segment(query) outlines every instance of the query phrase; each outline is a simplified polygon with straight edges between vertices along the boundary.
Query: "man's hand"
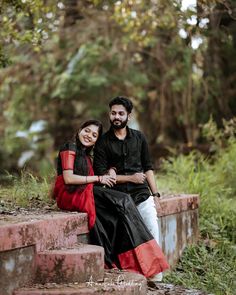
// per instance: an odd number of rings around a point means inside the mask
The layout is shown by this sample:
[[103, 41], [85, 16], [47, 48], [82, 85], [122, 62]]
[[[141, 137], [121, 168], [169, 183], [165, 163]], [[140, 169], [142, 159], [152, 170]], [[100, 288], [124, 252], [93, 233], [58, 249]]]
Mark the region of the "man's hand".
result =
[[131, 180], [133, 183], [140, 184], [144, 183], [145, 179], [146, 179], [146, 175], [144, 173], [140, 172], [139, 172], [137, 173], [136, 173], [132, 175], [131, 176]]

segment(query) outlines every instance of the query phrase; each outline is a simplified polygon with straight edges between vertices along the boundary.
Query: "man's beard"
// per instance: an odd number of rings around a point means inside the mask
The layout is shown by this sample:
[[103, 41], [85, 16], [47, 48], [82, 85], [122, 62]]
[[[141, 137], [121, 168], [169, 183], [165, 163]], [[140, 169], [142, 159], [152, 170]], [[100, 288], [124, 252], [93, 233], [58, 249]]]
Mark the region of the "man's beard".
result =
[[[110, 120], [111, 125], [114, 129], [119, 130], [117, 129], [121, 129], [125, 127], [126, 127], [126, 126], [128, 122], [128, 115], [125, 121], [122, 121], [122, 122], [118, 120], [114, 120], [112, 121]], [[118, 121], [121, 122], [119, 125], [114, 124], [114, 121]]]

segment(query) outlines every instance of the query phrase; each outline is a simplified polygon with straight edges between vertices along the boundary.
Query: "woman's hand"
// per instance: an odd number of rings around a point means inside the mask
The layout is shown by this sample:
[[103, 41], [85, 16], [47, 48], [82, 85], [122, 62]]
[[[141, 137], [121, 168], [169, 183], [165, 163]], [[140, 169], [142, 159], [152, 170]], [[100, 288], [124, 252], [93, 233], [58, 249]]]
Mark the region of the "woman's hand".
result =
[[116, 181], [117, 172], [116, 174], [116, 169], [112, 167], [108, 170], [108, 175], [109, 175], [115, 179]]
[[105, 175], [99, 176], [99, 181], [100, 183], [108, 186], [111, 187], [116, 183], [116, 179], [112, 176], [107, 174]]

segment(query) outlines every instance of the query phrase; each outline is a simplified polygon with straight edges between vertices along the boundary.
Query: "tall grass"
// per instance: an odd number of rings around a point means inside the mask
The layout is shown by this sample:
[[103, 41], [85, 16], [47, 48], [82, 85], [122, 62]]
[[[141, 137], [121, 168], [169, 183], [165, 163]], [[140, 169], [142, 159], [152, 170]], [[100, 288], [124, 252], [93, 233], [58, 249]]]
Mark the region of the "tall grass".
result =
[[216, 294], [235, 294], [236, 262], [236, 160], [236, 141], [232, 138], [228, 140], [226, 148], [218, 150], [213, 161], [195, 152], [186, 156], [182, 155], [175, 157], [169, 159], [163, 163], [163, 174], [158, 177], [159, 186], [161, 191], [165, 193], [169, 192], [198, 193], [200, 196], [200, 228], [201, 238], [199, 244], [188, 247], [185, 251], [176, 269], [166, 276], [165, 281], [182, 284], [188, 287], [197, 288]]
[[2, 206], [6, 205], [5, 206], [10, 208], [19, 207], [28, 208], [37, 207], [42, 207], [50, 203], [51, 181], [51, 177], [40, 178], [26, 171], [22, 171], [21, 176], [14, 176], [9, 174], [5, 176], [5, 180], [7, 179], [8, 185], [0, 186], [0, 198]]

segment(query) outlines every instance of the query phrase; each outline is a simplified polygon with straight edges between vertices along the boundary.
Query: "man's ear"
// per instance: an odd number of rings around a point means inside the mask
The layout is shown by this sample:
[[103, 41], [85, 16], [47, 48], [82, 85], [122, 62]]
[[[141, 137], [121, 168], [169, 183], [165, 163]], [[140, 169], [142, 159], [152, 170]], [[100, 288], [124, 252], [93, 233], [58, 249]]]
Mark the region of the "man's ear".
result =
[[131, 114], [132, 113], [128, 114], [128, 121], [131, 120], [132, 116]]

